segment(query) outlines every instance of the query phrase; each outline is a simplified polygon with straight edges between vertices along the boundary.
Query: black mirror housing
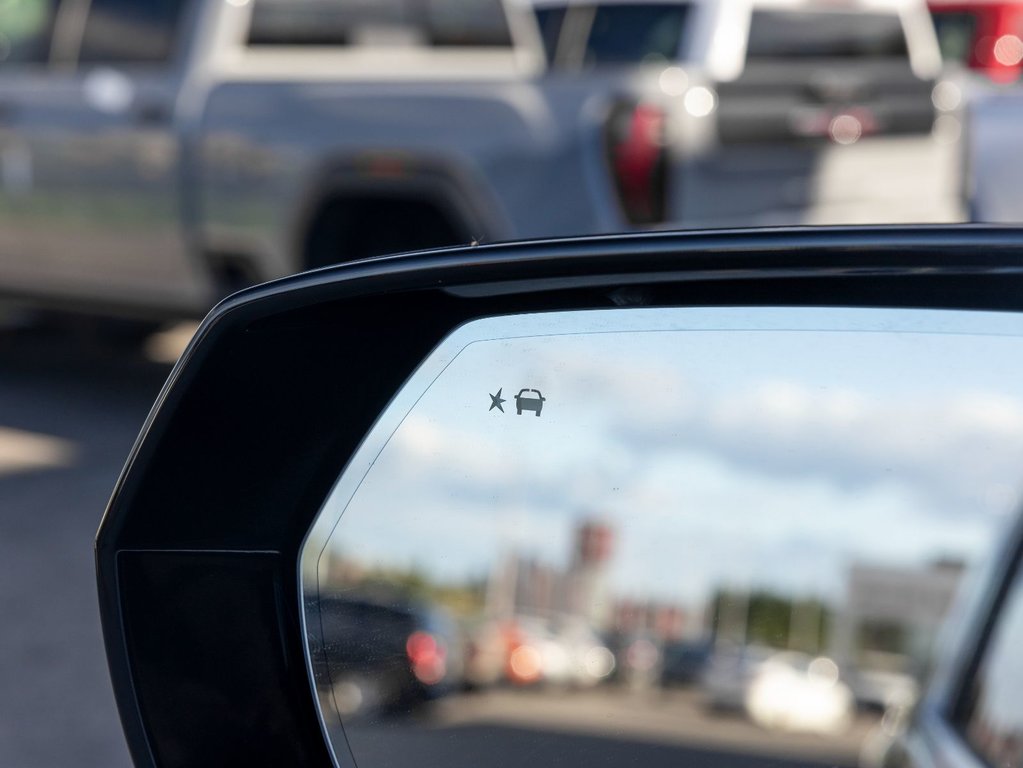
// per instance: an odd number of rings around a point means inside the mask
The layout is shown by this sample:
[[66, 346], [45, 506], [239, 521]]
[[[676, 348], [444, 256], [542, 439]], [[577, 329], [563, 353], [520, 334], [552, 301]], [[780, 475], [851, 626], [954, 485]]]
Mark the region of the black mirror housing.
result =
[[654, 306], [855, 306], [1023, 311], [1023, 231], [984, 227], [840, 228], [651, 234], [463, 248], [375, 259], [312, 272], [242, 292], [225, 301], [208, 317], [166, 383], [119, 480], [98, 534], [96, 549], [100, 602], [109, 663], [125, 732], [136, 765], [183, 766], [237, 764], [332, 765], [309, 683], [301, 628], [297, 560], [304, 537], [330, 488], [382, 410], [414, 369], [447, 334], [465, 322], [489, 316], [536, 312]]

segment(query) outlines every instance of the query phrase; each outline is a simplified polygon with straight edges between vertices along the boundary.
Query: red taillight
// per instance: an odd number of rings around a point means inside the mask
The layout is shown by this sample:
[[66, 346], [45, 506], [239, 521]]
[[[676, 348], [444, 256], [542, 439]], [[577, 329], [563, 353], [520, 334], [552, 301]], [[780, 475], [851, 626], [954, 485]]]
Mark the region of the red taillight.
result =
[[666, 121], [664, 112], [658, 107], [648, 104], [640, 104], [631, 108], [621, 109], [612, 114], [609, 126], [610, 138], [609, 144], [610, 158], [621, 203], [627, 218], [632, 224], [649, 224], [663, 221], [665, 213], [665, 182], [667, 161], [665, 147]]
[[976, 44], [972, 63], [974, 68], [984, 71], [993, 81], [1001, 83], [1009, 83], [1018, 79], [1023, 61], [1023, 40], [1019, 35], [1011, 33], [984, 36]]
[[432, 685], [441, 681], [446, 673], [446, 652], [442, 644], [432, 635], [423, 631], [417, 631], [410, 635], [406, 643], [406, 652], [411, 665], [414, 676], [423, 684]]

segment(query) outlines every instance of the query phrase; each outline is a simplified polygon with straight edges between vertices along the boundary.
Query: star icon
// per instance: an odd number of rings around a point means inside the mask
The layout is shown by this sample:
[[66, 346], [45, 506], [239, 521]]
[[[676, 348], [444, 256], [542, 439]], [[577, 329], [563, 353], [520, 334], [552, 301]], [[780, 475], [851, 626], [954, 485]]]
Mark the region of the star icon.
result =
[[504, 413], [502, 404], [507, 401], [501, 397], [503, 388], [500, 388], [496, 394], [490, 394], [491, 402], [490, 408], [488, 410], [493, 410], [495, 407]]

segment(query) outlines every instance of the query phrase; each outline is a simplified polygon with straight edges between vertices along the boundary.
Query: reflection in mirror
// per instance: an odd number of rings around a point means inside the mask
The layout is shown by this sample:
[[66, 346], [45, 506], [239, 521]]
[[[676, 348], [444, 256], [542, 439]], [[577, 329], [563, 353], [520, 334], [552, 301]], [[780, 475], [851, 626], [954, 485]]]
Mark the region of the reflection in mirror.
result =
[[395, 397], [335, 486], [305, 544], [301, 563], [310, 664], [323, 720], [339, 765], [404, 766], [642, 765], [851, 767], [875, 759], [899, 713], [914, 703], [941, 622], [967, 567], [985, 556], [1014, 510], [1023, 482], [1023, 322], [1014, 315], [960, 311], [763, 309], [622, 310], [499, 318], [468, 324], [447, 338]]

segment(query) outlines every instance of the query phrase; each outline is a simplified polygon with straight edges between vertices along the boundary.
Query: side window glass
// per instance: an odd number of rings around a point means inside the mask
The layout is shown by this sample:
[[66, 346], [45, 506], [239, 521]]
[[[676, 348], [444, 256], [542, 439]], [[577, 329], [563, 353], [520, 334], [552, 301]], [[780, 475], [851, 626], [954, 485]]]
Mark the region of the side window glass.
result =
[[415, 45], [438, 47], [510, 47], [512, 43], [508, 22], [501, 0], [352, 0], [345, 2], [326, 0], [255, 0], [248, 37], [248, 45], [253, 47], [296, 46]]
[[932, 15], [942, 55], [945, 61], [961, 65], [968, 65], [972, 57], [976, 35], [977, 18], [974, 13], [967, 11], [958, 11], [954, 12], [942, 11]]
[[57, 0], [0, 0], [0, 68], [10, 65], [37, 64], [45, 63], [49, 57]]
[[875, 58], [908, 58], [908, 50], [901, 19], [897, 13], [853, 13], [834, 11], [812, 11], [753, 11], [747, 48], [748, 61], [805, 59], [864, 60]]
[[973, 750], [993, 768], [1020, 768], [1023, 763], [1023, 675], [1023, 579], [1018, 572], [1004, 602], [974, 678], [967, 690], [966, 699], [959, 708], [958, 727]]
[[84, 31], [79, 57], [80, 62], [90, 64], [117, 64], [158, 63], [168, 61], [173, 55], [186, 0], [92, 0]]
[[592, 66], [674, 61], [678, 56], [681, 42], [688, 16], [689, 8], [687, 4], [600, 5], [596, 11], [586, 50], [586, 63]]
[[566, 8], [551, 7], [536, 9], [536, 16], [542, 39], [548, 64], [553, 64], [557, 56], [558, 50], [558, 45], [566, 14]]

